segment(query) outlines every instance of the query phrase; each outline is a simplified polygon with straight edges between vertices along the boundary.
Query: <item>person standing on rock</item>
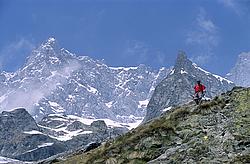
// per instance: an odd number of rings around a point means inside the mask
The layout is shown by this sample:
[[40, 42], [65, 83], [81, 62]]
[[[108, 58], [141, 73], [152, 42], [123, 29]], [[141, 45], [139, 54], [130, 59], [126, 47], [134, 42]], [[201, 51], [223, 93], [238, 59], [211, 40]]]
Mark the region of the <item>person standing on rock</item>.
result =
[[201, 85], [201, 81], [199, 79], [194, 87], [195, 92], [194, 97], [194, 99], [197, 105], [200, 104], [202, 97], [204, 97], [205, 93], [205, 91], [206, 87], [202, 84]]

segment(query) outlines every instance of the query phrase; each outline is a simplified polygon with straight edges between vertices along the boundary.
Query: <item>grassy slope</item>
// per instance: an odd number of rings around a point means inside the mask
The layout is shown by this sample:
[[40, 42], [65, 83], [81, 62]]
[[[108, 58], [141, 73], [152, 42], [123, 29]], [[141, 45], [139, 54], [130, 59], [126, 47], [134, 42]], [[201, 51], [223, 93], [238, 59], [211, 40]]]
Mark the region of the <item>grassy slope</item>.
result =
[[143, 125], [112, 141], [107, 142], [100, 147], [87, 153], [74, 156], [58, 163], [74, 164], [72, 163], [110, 163], [135, 163], [140, 164], [159, 158], [151, 163], [158, 163], [161, 161], [168, 163], [182, 162], [193, 163], [199, 161], [204, 163], [214, 161], [212, 162], [226, 163], [230, 162], [237, 163], [243, 163], [250, 162], [250, 106], [250, 88], [247, 89], [235, 89], [220, 96], [216, 97], [212, 101], [204, 103], [198, 107], [191, 104], [178, 107], [157, 119]]

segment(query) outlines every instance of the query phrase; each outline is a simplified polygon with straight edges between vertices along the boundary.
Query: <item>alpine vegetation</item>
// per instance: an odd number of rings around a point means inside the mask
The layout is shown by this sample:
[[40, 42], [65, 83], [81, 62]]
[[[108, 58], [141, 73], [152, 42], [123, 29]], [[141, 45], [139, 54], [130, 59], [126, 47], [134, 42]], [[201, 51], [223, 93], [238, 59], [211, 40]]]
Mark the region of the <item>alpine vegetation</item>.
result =
[[134, 163], [148, 163], [152, 164], [159, 163], [239, 163], [241, 164], [250, 162], [250, 141], [249, 143], [250, 129], [249, 123], [250, 115], [250, 88], [235, 88], [232, 90], [217, 96], [213, 99], [198, 106], [193, 102], [179, 106], [165, 112], [159, 117], [144, 124], [114, 140], [107, 142], [98, 148], [88, 153], [83, 153], [59, 159], [59, 163], [69, 164], [74, 163]]

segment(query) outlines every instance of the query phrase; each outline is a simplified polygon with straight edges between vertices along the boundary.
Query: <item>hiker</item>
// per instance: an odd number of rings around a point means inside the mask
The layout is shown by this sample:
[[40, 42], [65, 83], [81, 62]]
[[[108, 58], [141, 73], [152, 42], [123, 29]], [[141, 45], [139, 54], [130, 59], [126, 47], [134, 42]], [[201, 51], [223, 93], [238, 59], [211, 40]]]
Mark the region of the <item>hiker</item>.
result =
[[202, 97], [204, 97], [206, 90], [205, 92], [206, 87], [202, 84], [201, 85], [201, 81], [199, 80], [198, 80], [196, 85], [194, 87], [195, 92], [194, 97], [194, 99], [197, 105], [200, 104]]

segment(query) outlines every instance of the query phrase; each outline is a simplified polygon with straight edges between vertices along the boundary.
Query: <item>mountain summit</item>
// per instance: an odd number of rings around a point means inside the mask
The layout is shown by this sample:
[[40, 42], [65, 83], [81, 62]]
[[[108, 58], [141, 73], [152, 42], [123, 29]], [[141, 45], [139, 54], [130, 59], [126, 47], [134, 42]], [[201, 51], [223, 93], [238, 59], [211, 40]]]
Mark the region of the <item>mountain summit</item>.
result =
[[192, 63], [187, 57], [184, 51], [179, 51], [176, 59], [175, 65], [174, 67], [175, 71], [180, 73], [184, 70], [191, 70], [192, 68]]
[[218, 94], [231, 89], [235, 85], [231, 82], [226, 79], [219, 76], [206, 71], [199, 67], [194, 63], [191, 62], [187, 57], [184, 52], [180, 51], [177, 57], [175, 65], [170, 74], [157, 85], [147, 107], [147, 113], [144, 119], [144, 122], [152, 119], [160, 115], [164, 111], [168, 110], [172, 107], [192, 100], [191, 94], [192, 96], [194, 93], [193, 88], [197, 80], [201, 80], [203, 84], [205, 84], [207, 92], [206, 91], [206, 96], [210, 98]]
[[145, 109], [156, 85], [169, 73], [170, 69], [162, 68], [158, 70], [154, 70], [144, 65], [140, 65], [135, 67], [110, 67], [101, 61], [93, 59], [87, 56], [78, 56], [70, 52], [63, 48], [60, 48], [55, 38], [49, 38], [33, 51], [22, 68], [12, 74], [2, 73], [0, 85], [2, 95], [0, 95], [0, 106], [2, 110], [10, 110], [17, 107], [23, 107], [28, 110], [31, 115], [38, 121], [48, 114], [63, 114], [80, 116], [84, 118], [99, 119], [108, 119], [125, 123], [136, 123], [135, 126], [142, 120], [146, 113]]

